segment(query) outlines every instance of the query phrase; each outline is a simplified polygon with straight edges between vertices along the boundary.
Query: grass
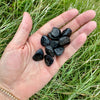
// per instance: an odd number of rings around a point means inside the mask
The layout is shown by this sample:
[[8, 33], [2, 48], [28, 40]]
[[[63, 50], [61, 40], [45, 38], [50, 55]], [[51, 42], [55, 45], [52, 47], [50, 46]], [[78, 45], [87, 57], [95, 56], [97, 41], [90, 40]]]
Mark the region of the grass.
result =
[[32, 99], [39, 100], [100, 100], [100, 21], [99, 23], [100, 17], [100, 0], [0, 0], [0, 58], [5, 48], [9, 42], [13, 37], [21, 21], [23, 12], [26, 11], [30, 13], [32, 17], [33, 21], [33, 28], [31, 34], [33, 33], [49, 20], [55, 17], [65, 11], [72, 8], [77, 8], [79, 11], [81, 13], [87, 10], [92, 9], [96, 11], [97, 15], [95, 19], [98, 25], [96, 30], [88, 37], [88, 39], [83, 47], [68, 60], [50, 82], [40, 91], [36, 94], [32, 96], [29, 100], [34, 100]]

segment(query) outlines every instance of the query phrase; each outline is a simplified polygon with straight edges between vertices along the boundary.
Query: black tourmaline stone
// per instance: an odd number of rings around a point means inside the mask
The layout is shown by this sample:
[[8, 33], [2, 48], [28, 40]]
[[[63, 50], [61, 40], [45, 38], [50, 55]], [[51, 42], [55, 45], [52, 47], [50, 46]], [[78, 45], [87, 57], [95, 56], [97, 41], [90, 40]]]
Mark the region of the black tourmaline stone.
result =
[[33, 60], [38, 61], [43, 60], [44, 54], [43, 50], [42, 49], [38, 49], [40, 50], [37, 50], [33, 57]]
[[56, 38], [51, 35], [51, 33], [49, 33], [48, 36], [51, 40], [59, 40], [59, 37], [56, 37]]
[[69, 44], [70, 42], [70, 38], [72, 31], [70, 28], [65, 29], [62, 33], [62, 35], [60, 30], [61, 29], [59, 29], [55, 27], [53, 27], [52, 31], [46, 36], [47, 35], [43, 35], [40, 42], [41, 42], [41, 45], [45, 47], [45, 51], [46, 55], [44, 56], [44, 53], [42, 49], [37, 50], [33, 57], [32, 56], [33, 60], [38, 61], [43, 60], [43, 57], [45, 62], [45, 63], [47, 66], [51, 66], [53, 64], [54, 60], [53, 58], [55, 55], [58, 56], [62, 55], [64, 51], [64, 46]]
[[46, 46], [45, 50], [47, 54], [51, 56], [52, 57], [54, 57], [54, 52], [52, 47], [50, 46]]
[[62, 55], [64, 51], [64, 47], [59, 47], [55, 49], [54, 50], [54, 51], [56, 55], [57, 56], [58, 56]]
[[65, 36], [66, 37], [61, 37], [59, 40], [59, 44], [60, 46], [64, 46], [70, 43], [70, 38]]
[[72, 33], [72, 30], [69, 28], [65, 29], [62, 33], [62, 36], [65, 36], [70, 37]]
[[55, 27], [54, 26], [51, 32], [51, 35], [55, 38], [60, 37], [61, 33], [60, 29], [59, 29]]
[[55, 40], [50, 40], [50, 45], [53, 49], [58, 47], [59, 46], [59, 42]]
[[51, 65], [54, 61], [54, 59], [49, 55], [45, 55], [44, 57], [46, 65], [48, 66], [52, 66]]
[[41, 39], [41, 44], [42, 46], [46, 46], [50, 44], [50, 41], [48, 37], [44, 35], [43, 35]]

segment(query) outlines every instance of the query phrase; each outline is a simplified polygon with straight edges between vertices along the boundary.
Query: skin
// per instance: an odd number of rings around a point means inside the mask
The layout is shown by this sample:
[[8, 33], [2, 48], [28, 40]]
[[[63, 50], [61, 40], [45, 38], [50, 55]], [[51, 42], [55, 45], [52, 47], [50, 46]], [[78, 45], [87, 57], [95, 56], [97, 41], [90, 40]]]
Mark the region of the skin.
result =
[[[15, 35], [12, 40], [7, 46], [0, 60], [0, 86], [3, 87], [8, 90], [16, 96], [20, 98], [21, 100], [25, 100], [37, 92], [45, 86], [57, 72], [59, 69], [64, 63], [66, 61], [84, 44], [86, 40], [88, 35], [96, 28], [96, 23], [95, 21], [91, 21], [95, 16], [96, 15], [95, 11], [91, 10], [85, 12], [79, 15], [77, 9], [72, 9], [70, 10], [65, 12], [55, 18], [51, 20], [40, 28], [38, 31], [33, 34], [34, 35], [29, 36], [29, 34], [32, 28], [32, 20], [30, 16], [27, 12], [24, 12], [22, 21]], [[71, 36], [71, 42], [65, 49], [64, 53], [59, 57], [54, 57], [54, 63], [50, 66], [52, 67], [47, 67], [44, 61], [44, 60], [37, 62], [33, 60], [32, 61], [32, 57], [38, 49], [42, 48], [44, 51], [44, 47], [40, 45], [40, 40], [42, 36], [42, 35], [46, 35], [51, 31], [53, 27], [57, 27], [61, 29], [61, 31], [62, 31], [67, 28], [71, 28], [73, 32], [73, 33]]]

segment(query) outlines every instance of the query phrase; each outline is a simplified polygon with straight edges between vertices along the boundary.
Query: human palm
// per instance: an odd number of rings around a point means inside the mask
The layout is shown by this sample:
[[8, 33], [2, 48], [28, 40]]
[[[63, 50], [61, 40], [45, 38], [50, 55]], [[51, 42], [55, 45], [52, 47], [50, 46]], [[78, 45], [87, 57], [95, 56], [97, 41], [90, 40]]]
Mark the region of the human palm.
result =
[[[55, 18], [50, 21], [42, 27], [36, 32], [33, 35], [29, 36], [32, 26], [32, 21], [30, 15], [26, 12], [24, 13], [22, 22], [19, 27], [14, 37], [10, 43], [9, 43], [4, 52], [1, 58], [0, 63], [0, 80], [1, 86], [5, 87], [14, 94], [22, 100], [26, 100], [27, 99], [32, 95], [38, 91], [46, 85], [51, 79], [63, 64], [66, 60], [67, 60], [83, 45], [86, 40], [86, 38], [96, 27], [96, 23], [95, 21], [91, 21], [95, 16], [95, 12], [92, 10], [90, 10], [81, 14], [78, 17], [78, 12], [76, 9], [72, 9], [72, 10], [67, 11]], [[61, 29], [61, 31], [62, 31], [67, 28], [71, 28], [73, 32], [73, 33], [71, 37], [71, 42], [65, 49], [64, 53], [59, 57], [54, 57], [54, 63], [49, 67], [45, 64], [44, 60], [40, 61], [37, 62], [32, 59], [32, 57], [36, 51], [40, 48], [44, 49], [43, 45], [42, 47], [40, 41], [42, 35], [46, 35], [51, 31], [53, 27], [57, 27]]]

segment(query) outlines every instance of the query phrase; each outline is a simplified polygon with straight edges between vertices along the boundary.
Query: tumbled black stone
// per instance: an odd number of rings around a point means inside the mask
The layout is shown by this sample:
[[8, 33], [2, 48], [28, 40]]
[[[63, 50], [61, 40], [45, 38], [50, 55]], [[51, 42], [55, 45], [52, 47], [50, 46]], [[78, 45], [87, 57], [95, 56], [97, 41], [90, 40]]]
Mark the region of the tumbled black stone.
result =
[[44, 53], [42, 49], [38, 49], [40, 50], [37, 50], [33, 57], [33, 60], [38, 61], [42, 60], [44, 56]]
[[59, 29], [55, 27], [54, 26], [51, 32], [51, 35], [56, 38], [59, 37], [60, 37], [61, 33], [60, 29]]
[[62, 36], [65, 36], [70, 37], [72, 33], [72, 30], [69, 28], [65, 29], [62, 33]]
[[51, 56], [52, 57], [54, 57], [54, 52], [52, 47], [50, 46], [46, 46], [45, 50], [47, 54]]
[[53, 64], [54, 60], [50, 55], [45, 55], [44, 57], [46, 65], [49, 66], [51, 66]]
[[50, 40], [50, 45], [53, 49], [58, 47], [59, 46], [59, 42], [55, 40]]
[[56, 56], [58, 56], [62, 55], [64, 51], [64, 47], [57, 47], [59, 48], [55, 48], [54, 51]]
[[59, 40], [59, 44], [60, 46], [64, 46], [70, 43], [70, 38], [65, 36], [66, 37], [61, 37]]
[[52, 33], [49, 33], [48, 36], [51, 40], [59, 40], [59, 37], [54, 37], [50, 34]]
[[48, 37], [44, 35], [43, 35], [41, 39], [41, 44], [42, 46], [46, 46], [50, 44], [50, 41]]

